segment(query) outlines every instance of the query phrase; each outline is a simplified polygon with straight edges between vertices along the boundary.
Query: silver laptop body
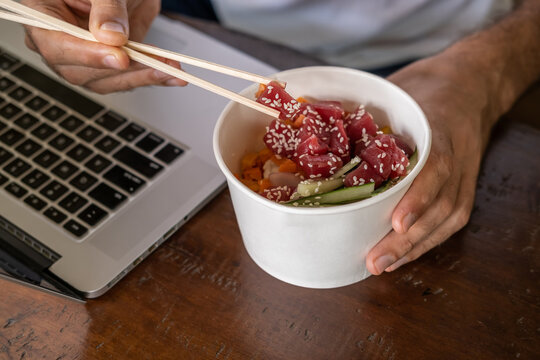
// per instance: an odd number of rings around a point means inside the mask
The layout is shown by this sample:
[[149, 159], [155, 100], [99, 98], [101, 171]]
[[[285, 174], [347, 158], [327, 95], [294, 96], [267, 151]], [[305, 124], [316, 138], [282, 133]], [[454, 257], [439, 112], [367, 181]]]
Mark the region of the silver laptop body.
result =
[[[0, 275], [36, 286], [81, 298], [93, 298], [103, 294], [185, 222], [224, 186], [225, 180], [214, 161], [211, 142], [214, 123], [228, 100], [192, 85], [182, 88], [147, 87], [128, 92], [101, 96], [68, 85], [53, 74], [35, 53], [30, 52], [24, 45], [24, 31], [20, 25], [0, 20], [0, 54], [22, 61], [8, 70], [0, 70], [0, 81], [4, 77], [14, 82], [8, 91], [0, 92], [0, 148], [11, 154], [10, 158], [0, 163], [0, 175], [4, 180], [0, 187], [0, 263]], [[155, 22], [145, 41], [163, 48], [264, 75], [275, 72], [274, 68], [179, 23], [160, 17]], [[39, 77], [27, 67], [43, 73], [88, 98], [98, 106], [86, 120], [79, 112], [58, 99], [63, 91], [41, 91], [23, 81], [28, 77], [30, 83]], [[63, 149], [64, 143], [52, 136], [43, 140], [38, 125], [27, 127], [29, 121], [11, 115], [8, 103], [14, 105], [26, 114], [60, 133], [71, 116], [84, 120], [82, 126], [67, 136], [74, 141]], [[183, 65], [186, 71], [237, 92], [248, 85], [246, 81]], [[99, 155], [97, 161], [73, 161], [76, 144], [81, 144], [95, 152], [89, 158]], [[30, 100], [37, 96], [45, 100], [47, 104], [43, 109], [33, 110]], [[48, 149], [59, 157], [56, 163], [48, 165], [48, 157], [40, 153]], [[38, 186], [30, 172], [44, 173], [48, 179]], [[95, 181], [88, 188], [80, 183], [83, 171]], [[32, 141], [37, 143], [41, 150], [24, 157], [25, 150], [31, 150]], [[88, 125], [102, 133], [97, 136], [81, 131]], [[59, 119], [50, 120], [55, 114], [53, 105], [65, 112]], [[106, 135], [119, 144], [110, 152]], [[16, 268], [22, 263], [22, 269], [33, 269], [37, 274], [25, 274]], [[71, 172], [60, 166], [63, 161], [76, 166]], [[31, 93], [27, 96], [16, 92], [17, 87], [23, 87]], [[62, 195], [54, 192], [59, 188], [54, 180], [64, 186]], [[64, 215], [63, 219], [55, 217], [55, 210]], [[39, 85], [46, 90], [47, 81]]]

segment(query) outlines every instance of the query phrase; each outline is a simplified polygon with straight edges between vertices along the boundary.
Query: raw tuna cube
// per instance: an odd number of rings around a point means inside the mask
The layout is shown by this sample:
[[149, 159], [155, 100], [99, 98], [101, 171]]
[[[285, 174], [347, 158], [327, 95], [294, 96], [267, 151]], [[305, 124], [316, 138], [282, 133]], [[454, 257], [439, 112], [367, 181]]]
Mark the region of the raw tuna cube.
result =
[[296, 136], [295, 131], [291, 126], [282, 122], [277, 119], [274, 119], [269, 126], [266, 133], [263, 138], [263, 140], [267, 147], [276, 155], [287, 157], [289, 158], [293, 156], [298, 142], [299, 141]]
[[344, 125], [342, 120], [339, 119], [335, 121], [334, 126], [330, 130], [330, 138], [329, 143], [331, 152], [341, 157], [344, 163], [348, 162], [350, 158], [350, 150], [349, 139], [345, 130]]
[[377, 125], [374, 122], [372, 115], [368, 112], [367, 112], [363, 106], [359, 106], [355, 111], [347, 115], [345, 122], [349, 124], [347, 127], [347, 131], [350, 138], [353, 142], [363, 138], [367, 134], [373, 136], [375, 136], [378, 129]]
[[394, 178], [400, 176], [406, 175], [406, 167], [408, 166], [409, 162], [408, 158], [405, 152], [399, 147], [398, 147], [394, 138], [392, 135], [382, 134], [378, 134], [373, 140], [373, 144], [379, 148], [385, 151], [392, 159], [390, 178]]
[[269, 107], [274, 108], [280, 111], [281, 113], [280, 119], [284, 120], [287, 119], [292, 119], [294, 115], [298, 112], [301, 104], [298, 102], [289, 94], [276, 82], [270, 82], [266, 87], [265, 91], [258, 97], [256, 101]]
[[314, 134], [313, 134], [301, 142], [298, 146], [296, 151], [296, 155], [299, 156], [303, 154], [316, 155], [324, 154], [328, 152], [329, 148], [327, 144], [323, 142]]
[[362, 161], [357, 168], [346, 175], [344, 182], [344, 186], [347, 187], [361, 185], [371, 182], [375, 182], [375, 188], [379, 187], [383, 183], [385, 179], [377, 173], [373, 167], [365, 161]]
[[292, 187], [288, 186], [284, 185], [286, 186], [274, 186], [263, 190], [262, 195], [268, 199], [277, 202], [284, 202], [289, 201], [292, 194], [293, 194], [294, 190]]
[[390, 174], [392, 170], [393, 159], [392, 156], [385, 151], [377, 147], [373, 141], [368, 147], [361, 152], [361, 158], [371, 166], [375, 169], [375, 170], [382, 178], [387, 179]]
[[409, 158], [413, 153], [413, 151], [409, 145], [399, 136], [394, 134], [390, 134], [390, 136], [394, 138], [395, 141], [397, 146], [403, 150], [407, 155]]
[[307, 178], [311, 179], [316, 178], [325, 178], [330, 176], [334, 174], [337, 170], [343, 166], [343, 163], [340, 157], [335, 155], [332, 153], [325, 154], [319, 155], [314, 155], [304, 154], [298, 157], [297, 162], [299, 166], [303, 171]]
[[324, 101], [309, 105], [321, 116], [323, 122], [329, 124], [334, 124], [336, 120], [343, 118], [344, 114], [344, 110], [340, 102], [334, 101]]
[[325, 123], [320, 120], [310, 116], [307, 116], [304, 120], [298, 132], [297, 136], [300, 140], [304, 140], [308, 137], [314, 134], [316, 135], [325, 143], [329, 141], [329, 127]]

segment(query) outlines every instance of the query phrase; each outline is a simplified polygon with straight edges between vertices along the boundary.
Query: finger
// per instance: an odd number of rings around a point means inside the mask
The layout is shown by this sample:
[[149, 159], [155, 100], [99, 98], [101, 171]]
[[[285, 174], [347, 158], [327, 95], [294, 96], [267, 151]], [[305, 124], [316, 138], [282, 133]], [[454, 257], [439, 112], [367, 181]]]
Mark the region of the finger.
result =
[[98, 41], [111, 46], [120, 46], [125, 44], [129, 37], [129, 29], [128, 14], [126, 0], [91, 0], [92, 4], [89, 19], [89, 29]]
[[145, 37], [147, 32], [156, 16], [159, 14], [161, 1], [156, 0], [145, 0], [132, 6], [134, 7], [130, 9], [130, 16], [129, 20], [130, 26], [130, 39], [134, 41], [143, 41]]
[[176, 86], [184, 86], [186, 82], [171, 78], [171, 77], [153, 69], [145, 69], [132, 72], [122, 73], [117, 75], [87, 83], [85, 87], [92, 91], [102, 94], [119, 91], [127, 91], [139, 87], [153, 85]]
[[439, 196], [429, 207], [422, 217], [421, 216], [406, 233], [402, 234], [392, 231], [371, 249], [366, 258], [366, 265], [371, 273], [377, 275], [382, 273], [387, 268], [404, 257], [428, 237], [453, 212], [457, 194], [457, 186], [452, 184], [445, 184]]
[[129, 58], [124, 51], [116, 47], [109, 46], [95, 42], [82, 40], [61, 32], [36, 29], [31, 31], [32, 35], [32, 39], [38, 48], [40, 53], [51, 66], [71, 65], [88, 67], [98, 69], [108, 69], [124, 70], [128, 68], [130, 64]]
[[422, 216], [438, 194], [439, 190], [451, 175], [453, 167], [453, 155], [452, 146], [448, 144], [441, 144], [444, 140], [440, 139], [437, 145], [440, 149], [433, 149], [423, 169], [416, 178], [407, 192], [395, 208], [392, 215], [392, 228], [398, 233], [403, 234]]
[[451, 215], [434, 231], [422, 241], [412, 248], [413, 249], [385, 270], [392, 271], [407, 263], [416, 259], [434, 247], [442, 243], [453, 234], [461, 229], [468, 223], [474, 202], [474, 198], [478, 173], [478, 166], [480, 161], [480, 157], [474, 159], [465, 167], [462, 180], [459, 188], [455, 207]]

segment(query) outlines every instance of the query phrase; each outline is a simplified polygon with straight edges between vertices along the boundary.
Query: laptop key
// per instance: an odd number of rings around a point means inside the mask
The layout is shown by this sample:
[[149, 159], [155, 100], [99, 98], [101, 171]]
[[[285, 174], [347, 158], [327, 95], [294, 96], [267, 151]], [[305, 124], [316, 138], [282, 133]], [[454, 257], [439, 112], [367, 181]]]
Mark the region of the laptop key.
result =
[[104, 210], [94, 204], [91, 204], [86, 208], [78, 215], [79, 219], [83, 220], [85, 223], [91, 226], [94, 226], [109, 214]]
[[91, 118], [104, 108], [90, 99], [67, 87], [28, 65], [24, 64], [12, 72], [13, 75], [29, 84], [46, 94], [50, 97], [62, 103], [82, 115]]
[[117, 146], [121, 143], [108, 135], [106, 136], [105, 136], [95, 144], [95, 147], [104, 152], [108, 154], [109, 153], [117, 147]]
[[0, 91], [4, 91], [8, 89], [15, 84], [13, 81], [5, 77], [1, 77], [3, 78], [0, 78]]
[[110, 131], [114, 131], [116, 130], [127, 121], [125, 118], [116, 113], [112, 111], [109, 111], [103, 115], [98, 118], [97, 118], [95, 122], [104, 128]]
[[71, 115], [61, 122], [60, 121], [60, 126], [69, 131], [72, 132], [79, 128], [83, 123], [83, 121], [75, 116]]
[[83, 236], [88, 230], [88, 229], [79, 223], [74, 220], [69, 220], [64, 226], [64, 228], [76, 236], [79, 237]]
[[169, 143], [159, 151], [155, 154], [155, 157], [164, 162], [167, 164], [171, 163], [179, 156], [184, 152], [184, 150], [174, 145]]
[[79, 190], [84, 192], [84, 191], [88, 190], [91, 186], [95, 184], [97, 180], [97, 178], [91, 175], [85, 171], [82, 171], [70, 181], [70, 184]]
[[77, 172], [78, 168], [77, 166], [66, 160], [64, 160], [59, 164], [55, 167], [53, 168], [51, 172], [63, 180], [65, 180], [72, 176], [73, 174]]
[[89, 155], [93, 153], [93, 151], [85, 146], [81, 144], [77, 144], [77, 145], [73, 147], [70, 151], [67, 152], [67, 155], [74, 160], [78, 162], [80, 162], [87, 158]]
[[19, 158], [16, 158], [9, 163], [3, 168], [6, 173], [14, 177], [18, 177], [30, 169], [31, 166], [23, 160]]
[[128, 171], [117, 165], [116, 165], [104, 174], [104, 178], [128, 193], [132, 194], [145, 184], [145, 181]]
[[139, 125], [134, 123], [130, 123], [123, 129], [118, 133], [118, 136], [127, 141], [130, 142], [134, 140], [143, 133], [145, 132], [145, 129]]
[[41, 211], [47, 204], [45, 201], [35, 195], [31, 194], [32, 195], [27, 196], [24, 201], [26, 203], [36, 210]]
[[11, 91], [8, 95], [15, 100], [20, 101], [22, 101], [32, 93], [27, 89], [21, 86], [20, 86], [15, 89]]
[[13, 128], [11, 128], [3, 133], [0, 137], [0, 141], [9, 146], [11, 146], [15, 144], [25, 137], [24, 136], [23, 133], [22, 133], [17, 130]]
[[65, 114], [66, 114], [66, 111], [58, 107], [53, 105], [41, 114], [45, 117], [45, 118], [53, 122], [55, 122], [59, 119]]
[[163, 166], [151, 160], [145, 156], [126, 146], [125, 146], [114, 154], [114, 158], [118, 160], [137, 172], [149, 178], [153, 177], [163, 169]]
[[12, 182], [5, 186], [5, 190], [14, 196], [18, 198], [20, 198], [27, 194], [29, 192], [21, 186], [14, 182]]
[[164, 142], [164, 139], [153, 133], [150, 133], [136, 143], [136, 146], [144, 151], [148, 153], [151, 152], [160, 145]]
[[8, 178], [0, 173], [0, 186], [4, 184], [6, 181], [7, 183]]
[[85, 205], [85, 204], [89, 201], [84, 198], [78, 194], [74, 192], [72, 192], [69, 194], [59, 202], [59, 205], [63, 208], [70, 213], [75, 213]]
[[41, 125], [34, 129], [31, 133], [39, 139], [41, 140], [45, 140], [57, 132], [54, 128], [45, 123], [42, 123]]
[[6, 119], [7, 120], [9, 120], [13, 118], [21, 112], [21, 109], [15, 105], [10, 103], [5, 104], [0, 111], [0, 116]]
[[74, 141], [73, 139], [62, 133], [61, 133], [55, 137], [51, 140], [49, 141], [49, 145], [50, 145], [54, 148], [60, 151], [64, 150], [71, 145]]
[[93, 142], [94, 140], [102, 134], [102, 132], [94, 127], [90, 125], [87, 125], [87, 126], [77, 133], [77, 136], [85, 141], [89, 143]]
[[35, 169], [23, 177], [22, 182], [27, 185], [34, 190], [37, 189], [46, 182], [50, 179], [50, 177], [44, 173], [37, 169]]
[[0, 165], [2, 164], [11, 158], [13, 155], [12, 153], [5, 149], [0, 146]]
[[0, 54], [0, 69], [5, 70], [7, 70], [11, 68], [19, 62], [16, 58], [6, 53], [2, 53], [4, 54]]
[[63, 222], [67, 217], [64, 213], [53, 207], [49, 207], [43, 214], [51, 220], [58, 224]]
[[[4, 122], [0, 121], [0, 132], [6, 128], [7, 126]], [[1, 101], [1, 97], [0, 99]]]
[[29, 129], [37, 123], [40, 121], [35, 117], [27, 113], [25, 113], [17, 119], [14, 123], [18, 126], [24, 130], [28, 130]]
[[94, 199], [107, 207], [112, 210], [113, 210], [124, 201], [126, 200], [126, 196], [107, 185], [103, 183], [101, 183], [93, 189], [88, 195]]
[[85, 164], [86, 167], [94, 172], [98, 174], [100, 173], [104, 170], [111, 165], [111, 161], [98, 154], [97, 154]]
[[31, 139], [26, 139], [26, 140], [16, 147], [16, 150], [24, 156], [29, 157], [33, 155], [42, 148], [42, 146]]
[[40, 193], [50, 200], [55, 201], [67, 192], [68, 188], [57, 181], [53, 180], [41, 190]]
[[25, 103], [26, 106], [31, 109], [37, 112], [39, 111], [49, 104], [50, 103], [41, 97], [36, 95]]
[[58, 155], [47, 149], [46, 149], [33, 159], [34, 162], [46, 169], [48, 168], [60, 159]]

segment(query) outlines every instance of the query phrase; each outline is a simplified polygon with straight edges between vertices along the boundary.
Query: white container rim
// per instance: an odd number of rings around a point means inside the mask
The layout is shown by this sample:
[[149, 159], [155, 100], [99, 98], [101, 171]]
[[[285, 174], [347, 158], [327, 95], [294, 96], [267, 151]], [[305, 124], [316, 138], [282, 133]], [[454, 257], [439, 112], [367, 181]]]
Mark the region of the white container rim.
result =
[[[379, 82], [391, 87], [405, 99], [418, 113], [424, 128], [424, 141], [425, 147], [419, 155], [418, 162], [410, 173], [403, 179], [389, 189], [372, 197], [352, 203], [327, 207], [296, 207], [277, 203], [273, 201], [269, 200], [245, 186], [242, 182], [238, 180], [225, 163], [220, 152], [219, 131], [224, 122], [225, 116], [235, 104], [233, 101], [229, 102], [224, 109], [215, 125], [213, 137], [213, 148], [216, 160], [229, 183], [233, 183], [246, 195], [260, 204], [274, 210], [292, 214], [300, 214], [306, 216], [314, 216], [345, 213], [353, 211], [382, 201], [404, 187], [416, 177], [423, 167], [427, 160], [430, 151], [431, 143], [431, 131], [424, 113], [420, 107], [410, 95], [396, 85], [381, 77], [361, 70], [332, 66], [312, 66], [287, 70], [271, 75], [272, 78], [277, 78], [292, 72], [296, 73], [318, 71], [330, 70], [334, 72], [353, 73], [359, 73], [375, 82]], [[255, 83], [242, 90], [240, 94], [246, 96], [246, 92], [251, 88], [255, 88]]]

